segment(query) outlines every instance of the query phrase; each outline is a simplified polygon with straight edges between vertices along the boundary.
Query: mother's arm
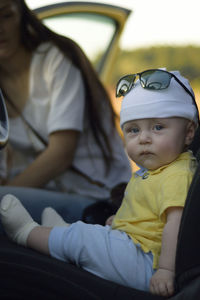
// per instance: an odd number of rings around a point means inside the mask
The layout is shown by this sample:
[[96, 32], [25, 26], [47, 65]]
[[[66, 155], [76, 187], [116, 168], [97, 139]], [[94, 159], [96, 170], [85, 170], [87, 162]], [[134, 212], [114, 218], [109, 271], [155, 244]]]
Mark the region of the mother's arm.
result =
[[49, 137], [49, 143], [46, 149], [40, 154], [38, 156], [33, 163], [30, 164], [23, 172], [18, 175], [13, 179], [6, 183], [6, 185], [18, 186], [31, 187], [35, 187], [39, 188], [42, 187], [55, 177], [63, 173], [71, 165], [76, 148], [79, 135], [79, 132], [74, 130], [64, 130], [52, 133]]

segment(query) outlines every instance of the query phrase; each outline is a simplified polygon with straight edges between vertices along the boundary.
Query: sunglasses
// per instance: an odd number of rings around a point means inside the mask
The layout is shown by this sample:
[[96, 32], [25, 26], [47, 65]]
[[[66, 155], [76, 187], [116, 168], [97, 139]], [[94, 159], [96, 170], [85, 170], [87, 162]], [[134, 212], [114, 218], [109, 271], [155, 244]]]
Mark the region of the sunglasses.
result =
[[[141, 85], [144, 89], [155, 90], [160, 90], [168, 88], [170, 84], [171, 79], [174, 78], [183, 88], [191, 97], [196, 108], [198, 113], [198, 108], [194, 95], [174, 74], [164, 70], [158, 69], [150, 69], [148, 70], [134, 74], [130, 74], [122, 77], [118, 82], [116, 88], [116, 97], [119, 97], [124, 96], [134, 87], [134, 83], [137, 76], [139, 76], [139, 80]], [[199, 115], [198, 114], [198, 119], [199, 119]]]
[[140, 73], [132, 74], [124, 76], [118, 81], [116, 88], [116, 97], [119, 97], [124, 96], [134, 87], [134, 83], [137, 76], [139, 76], [140, 83], [141, 85], [144, 89], [155, 90], [160, 90], [168, 88], [169, 85], [172, 78], [174, 78], [184, 89], [192, 98], [196, 105], [196, 102], [193, 94], [174, 74], [164, 70], [156, 69], [149, 69], [151, 70], [147, 70]]

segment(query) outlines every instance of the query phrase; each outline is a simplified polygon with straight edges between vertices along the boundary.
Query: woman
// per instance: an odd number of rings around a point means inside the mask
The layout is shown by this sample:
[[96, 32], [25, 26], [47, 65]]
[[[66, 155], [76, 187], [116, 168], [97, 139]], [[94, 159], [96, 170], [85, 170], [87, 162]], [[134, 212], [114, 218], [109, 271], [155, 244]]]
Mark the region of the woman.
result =
[[[0, 85], [6, 100], [10, 124], [10, 139], [11, 151], [9, 151], [11, 159], [8, 180], [6, 185], [20, 187], [42, 188], [65, 192], [65, 203], [67, 198], [85, 199], [96, 200], [108, 199], [112, 188], [122, 182], [127, 182], [130, 177], [130, 169], [128, 160], [124, 152], [122, 143], [116, 131], [114, 123], [114, 114], [107, 94], [91, 65], [79, 47], [70, 39], [57, 35], [42, 24], [28, 8], [23, 0], [0, 0]], [[2, 193], [9, 192], [9, 187], [4, 187]], [[32, 189], [31, 198], [34, 194], [34, 189]], [[42, 197], [37, 198], [41, 203]]]

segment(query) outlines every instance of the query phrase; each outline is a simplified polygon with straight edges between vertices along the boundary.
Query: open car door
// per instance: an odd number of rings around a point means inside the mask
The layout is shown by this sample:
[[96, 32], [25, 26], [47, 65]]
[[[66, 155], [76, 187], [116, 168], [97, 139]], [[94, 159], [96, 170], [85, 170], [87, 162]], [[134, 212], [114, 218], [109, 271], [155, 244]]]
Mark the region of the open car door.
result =
[[119, 44], [119, 40], [127, 20], [131, 12], [130, 10], [120, 7], [106, 4], [89, 2], [63, 2], [41, 7], [34, 9], [39, 18], [49, 27], [56, 32], [72, 39], [78, 43], [91, 61], [104, 83], [109, 81], [109, 75], [117, 54]]

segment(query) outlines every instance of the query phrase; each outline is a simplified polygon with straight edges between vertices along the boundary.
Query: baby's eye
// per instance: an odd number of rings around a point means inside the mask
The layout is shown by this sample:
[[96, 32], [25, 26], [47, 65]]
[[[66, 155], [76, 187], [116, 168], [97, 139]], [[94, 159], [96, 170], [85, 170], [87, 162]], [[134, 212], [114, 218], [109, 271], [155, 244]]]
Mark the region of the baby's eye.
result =
[[164, 127], [162, 125], [158, 124], [157, 123], [154, 127], [155, 130], [158, 131], [162, 130]]
[[136, 127], [132, 127], [131, 129], [130, 127], [130, 132], [135, 134], [136, 133], [140, 132], [138, 131], [140, 130]]

